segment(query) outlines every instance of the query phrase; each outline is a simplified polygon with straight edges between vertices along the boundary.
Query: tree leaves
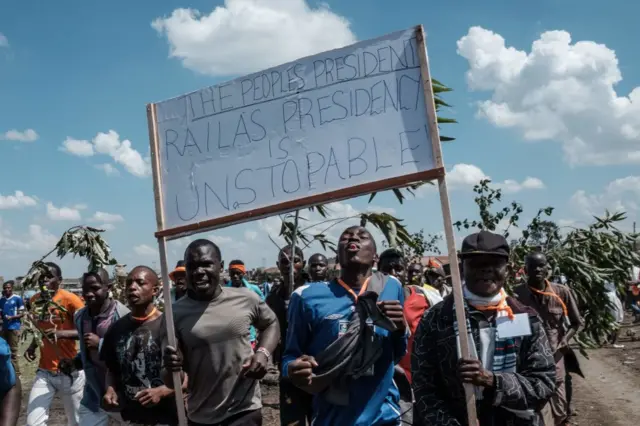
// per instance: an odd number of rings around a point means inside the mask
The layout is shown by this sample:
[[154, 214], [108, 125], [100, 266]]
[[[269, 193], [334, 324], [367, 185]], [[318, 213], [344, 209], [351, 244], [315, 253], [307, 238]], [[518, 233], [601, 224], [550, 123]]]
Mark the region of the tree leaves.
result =
[[[400, 242], [396, 245], [394, 247], [402, 252], [404, 257], [408, 264], [421, 261], [422, 257], [427, 253], [431, 253], [440, 254], [440, 244], [442, 241], [442, 236], [438, 234], [427, 234], [425, 237], [424, 230], [419, 230], [421, 231], [410, 234], [411, 239], [410, 243]], [[388, 247], [392, 246], [388, 243], [383, 242], [383, 246]]]
[[[38, 288], [40, 292], [40, 298], [30, 312], [42, 321], [46, 320], [53, 308], [61, 314], [67, 313], [65, 308], [51, 300], [51, 294], [45, 283], [49, 270], [43, 261], [54, 252], [60, 259], [71, 253], [74, 257], [79, 256], [86, 257], [89, 263], [87, 271], [95, 271], [99, 268], [108, 265], [116, 265], [117, 261], [111, 256], [111, 250], [108, 244], [100, 235], [104, 230], [86, 226], [76, 226], [66, 231], [53, 249], [39, 259], [35, 261], [23, 279], [23, 288]], [[41, 331], [35, 323], [31, 323], [31, 319], [26, 317], [27, 332], [37, 336], [36, 330]], [[36, 341], [40, 341], [39, 337]]]
[[[626, 290], [626, 284], [629, 280], [631, 267], [640, 265], [640, 256], [633, 248], [638, 235], [621, 231], [617, 225], [627, 217], [624, 212], [610, 213], [606, 211], [603, 217], [594, 217], [594, 223], [585, 228], [573, 228], [564, 235], [555, 222], [549, 219], [554, 210], [553, 206], [540, 209], [523, 231], [521, 239], [512, 241], [511, 245], [510, 266], [511, 274], [508, 287], [516, 283], [516, 273], [523, 268], [525, 255], [535, 250], [544, 252], [552, 268], [552, 275], [564, 275], [576, 296], [585, 320], [585, 327], [576, 340], [585, 347], [593, 347], [600, 344], [603, 337], [608, 335], [614, 330], [614, 320], [609, 312], [609, 304], [605, 289], [605, 282], [616, 283], [622, 295]], [[496, 203], [501, 202], [501, 191], [489, 186], [490, 181], [484, 180], [474, 187], [474, 192], [478, 195], [475, 199], [479, 209], [480, 220], [463, 219], [454, 223], [458, 230], [473, 228], [495, 230], [499, 222], [506, 218], [508, 226], [504, 233], [506, 237], [510, 226], [517, 226], [523, 210], [519, 203], [513, 202], [502, 208], [495, 209]]]
[[74, 257], [79, 256], [87, 258], [89, 262], [88, 271], [95, 271], [104, 266], [111, 265], [116, 265], [117, 261], [111, 255], [110, 247], [104, 239], [99, 235], [105, 230], [82, 226], [69, 229], [64, 234], [56, 246], [58, 258], [62, 258], [71, 253]]
[[511, 226], [517, 227], [519, 216], [523, 211], [522, 206], [516, 202], [512, 202], [508, 205], [498, 210], [495, 213], [491, 210], [494, 204], [502, 200], [502, 193], [501, 189], [495, 189], [489, 186], [491, 179], [484, 179], [474, 186], [473, 190], [477, 195], [474, 200], [479, 209], [480, 220], [472, 220], [466, 219], [457, 221], [453, 223], [457, 230], [476, 228], [483, 230], [495, 231], [502, 221], [506, 219], [507, 226], [504, 235], [508, 238], [509, 234], [509, 230]]

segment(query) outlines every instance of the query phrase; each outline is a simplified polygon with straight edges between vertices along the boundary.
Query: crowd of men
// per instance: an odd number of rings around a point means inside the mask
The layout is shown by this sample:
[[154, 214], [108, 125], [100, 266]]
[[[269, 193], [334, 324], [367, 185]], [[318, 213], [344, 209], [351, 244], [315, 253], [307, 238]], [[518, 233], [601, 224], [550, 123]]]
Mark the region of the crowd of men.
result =
[[[177, 346], [167, 343], [165, 317], [155, 305], [161, 282], [153, 269], [139, 265], [128, 274], [125, 285], [127, 306], [109, 297], [111, 283], [105, 269], [82, 275], [82, 299], [60, 287], [62, 272], [59, 266], [49, 262], [44, 283], [54, 304], [46, 318], [37, 322], [44, 335], [41, 346], [34, 340], [23, 355], [29, 360], [40, 359], [27, 404], [26, 425], [47, 426], [51, 402], [56, 394], [62, 399], [69, 426], [146, 425], [177, 425], [178, 419], [173, 377], [179, 373], [189, 425], [258, 426], [262, 424], [261, 380], [272, 363], [279, 369], [280, 413], [281, 425], [366, 426], [410, 424], [442, 426], [468, 425], [465, 385], [471, 385], [475, 393], [478, 423], [483, 426], [553, 426], [567, 424], [570, 414], [566, 386], [565, 356], [571, 353], [569, 343], [583, 323], [570, 287], [548, 281], [550, 267], [543, 253], [530, 253], [526, 259], [526, 279], [509, 297], [504, 288], [508, 273], [509, 245], [503, 236], [484, 231], [465, 237], [460, 252], [464, 302], [471, 355], [462, 358], [454, 300], [443, 266], [434, 261], [425, 265], [405, 259], [400, 251], [391, 248], [378, 254], [376, 243], [366, 227], [347, 227], [337, 244], [339, 278], [327, 280], [328, 260], [323, 254], [312, 255], [307, 266], [302, 249], [286, 247], [277, 254], [277, 265], [283, 277], [276, 285], [259, 287], [246, 281], [246, 265], [238, 259], [228, 263], [229, 281], [223, 281], [224, 262], [220, 247], [204, 238], [192, 242], [170, 275], [174, 288], [172, 302]], [[17, 357], [20, 319], [26, 313], [21, 299], [13, 295], [10, 281], [4, 285], [0, 308], [3, 320], [3, 337], [0, 341], [0, 426], [16, 425], [20, 407], [20, 384]], [[43, 296], [40, 292], [30, 301], [33, 306]]]

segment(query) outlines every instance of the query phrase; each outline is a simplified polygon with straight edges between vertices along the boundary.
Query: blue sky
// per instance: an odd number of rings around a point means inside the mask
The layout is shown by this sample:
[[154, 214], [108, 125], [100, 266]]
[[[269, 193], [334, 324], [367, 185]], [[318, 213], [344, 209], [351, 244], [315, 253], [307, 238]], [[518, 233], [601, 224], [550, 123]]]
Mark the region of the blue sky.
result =
[[[590, 213], [601, 213], [606, 208], [628, 210], [629, 224], [636, 219], [640, 200], [640, 88], [640, 61], [635, 40], [640, 40], [640, 28], [633, 22], [640, 12], [640, 4], [620, 1], [620, 6], [593, 1], [485, 2], [464, 1], [438, 6], [422, 1], [391, 2], [354, 0], [347, 2], [328, 1], [328, 11], [318, 3], [295, 0], [254, 1], [234, 0], [225, 2], [161, 0], [150, 2], [59, 2], [9, 1], [0, 4], [0, 228], [0, 275], [11, 277], [25, 273], [30, 263], [51, 248], [65, 228], [82, 223], [108, 226], [106, 236], [117, 258], [125, 264], [157, 264], [152, 183], [145, 158], [149, 155], [145, 104], [232, 79], [234, 68], [268, 67], [271, 58], [287, 57], [287, 49], [312, 50], [319, 45], [341, 45], [348, 36], [363, 40], [422, 23], [425, 27], [432, 75], [456, 90], [445, 99], [455, 107], [446, 113], [461, 124], [445, 127], [444, 133], [458, 139], [444, 147], [445, 162], [450, 175], [453, 220], [476, 215], [470, 189], [473, 179], [487, 175], [505, 188], [506, 198], [523, 202], [527, 219], [541, 206], [556, 206], [554, 218], [565, 224], [588, 221]], [[266, 236], [278, 229], [276, 218], [210, 232], [220, 244], [226, 261], [241, 256], [250, 267], [274, 264], [276, 249]], [[335, 206], [336, 214], [368, 210], [391, 211], [403, 218], [411, 231], [442, 232], [440, 205], [435, 191], [427, 189], [401, 207], [389, 194], [381, 194], [369, 207], [364, 199], [350, 200]], [[262, 25], [246, 30], [251, 16], [267, 20], [272, 16], [286, 16], [288, 25]], [[275, 31], [284, 43], [257, 50], [251, 41]], [[85, 266], [82, 261], [63, 260], [64, 276], [77, 277]], [[170, 243], [169, 263], [175, 263], [186, 241]], [[217, 75], [210, 70], [226, 60], [230, 75]], [[217, 5], [216, 19], [229, 25], [222, 32], [214, 19], [207, 19]], [[200, 17], [174, 11], [182, 7], [201, 11]], [[105, 145], [89, 145], [101, 131]], [[318, 25], [313, 31], [299, 23], [306, 19]], [[243, 9], [242, 16], [223, 13]], [[222, 42], [220, 36], [232, 37], [233, 43]], [[170, 48], [178, 54], [169, 58]]]

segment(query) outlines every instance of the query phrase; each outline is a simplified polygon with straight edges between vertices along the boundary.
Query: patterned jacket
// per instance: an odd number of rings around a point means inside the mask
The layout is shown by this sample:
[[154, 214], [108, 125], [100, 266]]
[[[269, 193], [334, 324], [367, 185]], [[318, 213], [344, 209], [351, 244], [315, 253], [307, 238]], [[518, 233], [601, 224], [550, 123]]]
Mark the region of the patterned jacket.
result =
[[[454, 327], [455, 315], [453, 297], [449, 296], [425, 314], [417, 329], [412, 356], [413, 387], [415, 396], [414, 419], [419, 419], [424, 426], [468, 426], [464, 389], [457, 375], [458, 354], [456, 333]], [[555, 364], [545, 331], [537, 314], [511, 297], [506, 300], [515, 313], [525, 313], [529, 315], [532, 335], [516, 339], [516, 351], [518, 355], [516, 373], [495, 373], [495, 387], [484, 391], [482, 400], [477, 400], [477, 414], [480, 426], [543, 426], [542, 417], [537, 414], [533, 420], [523, 419], [500, 407], [516, 410], [533, 410], [539, 413], [555, 391]], [[480, 347], [479, 326], [484, 317], [481, 313], [470, 308], [468, 314], [476, 347]]]

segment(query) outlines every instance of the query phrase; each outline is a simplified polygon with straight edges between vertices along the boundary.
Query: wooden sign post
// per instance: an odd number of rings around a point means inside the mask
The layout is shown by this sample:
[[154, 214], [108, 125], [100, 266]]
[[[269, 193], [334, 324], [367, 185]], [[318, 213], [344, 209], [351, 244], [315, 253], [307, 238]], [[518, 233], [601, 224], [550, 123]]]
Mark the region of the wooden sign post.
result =
[[[161, 190], [160, 159], [158, 156], [158, 133], [156, 112], [156, 108], [154, 104], [147, 105], [147, 115], [149, 128], [154, 189], [154, 196], [157, 227], [159, 231], [165, 227], [163, 204], [163, 194]], [[170, 282], [166, 251], [166, 236], [157, 237], [159, 249], [163, 293], [165, 298], [164, 314], [166, 318], [167, 330], [167, 337], [169, 345], [178, 349], [177, 340], [175, 334], [171, 295], [171, 286]], [[182, 381], [178, 372], [173, 372], [173, 386], [175, 393], [179, 426], [187, 426], [188, 423], [185, 411], [184, 400], [182, 389]]]
[[[452, 280], [452, 288], [455, 306], [455, 312], [460, 336], [466, 336], [459, 339], [461, 357], [469, 358], [471, 353], [469, 346], [467, 322], [465, 314], [464, 303], [459, 264], [457, 253], [449, 200], [445, 176], [438, 177], [438, 184], [444, 227]], [[427, 108], [428, 120], [432, 137], [433, 154], [437, 165], [444, 167], [444, 163], [442, 155], [436, 114], [426, 47], [426, 37], [423, 26], [421, 24], [416, 30], [421, 66], [421, 80], [423, 84], [425, 95], [425, 99], [429, 99], [433, 104], [432, 108]], [[477, 417], [475, 394], [473, 384], [464, 384], [468, 421], [469, 426], [478, 424]]]
[[[417, 27], [309, 57], [147, 106], [152, 157], [157, 229], [164, 293], [170, 294], [166, 250], [167, 240], [374, 192], [407, 186], [416, 182], [438, 179], [446, 239], [451, 267], [459, 335], [467, 336], [462, 290], [447, 190], [423, 27]], [[466, 386], [467, 407], [471, 426], [477, 424], [473, 388]], [[169, 343], [175, 345], [172, 308], [170, 302], [165, 307]], [[185, 424], [178, 374], [173, 376], [181, 425]], [[468, 339], [462, 338], [459, 342], [462, 356], [469, 357]]]

